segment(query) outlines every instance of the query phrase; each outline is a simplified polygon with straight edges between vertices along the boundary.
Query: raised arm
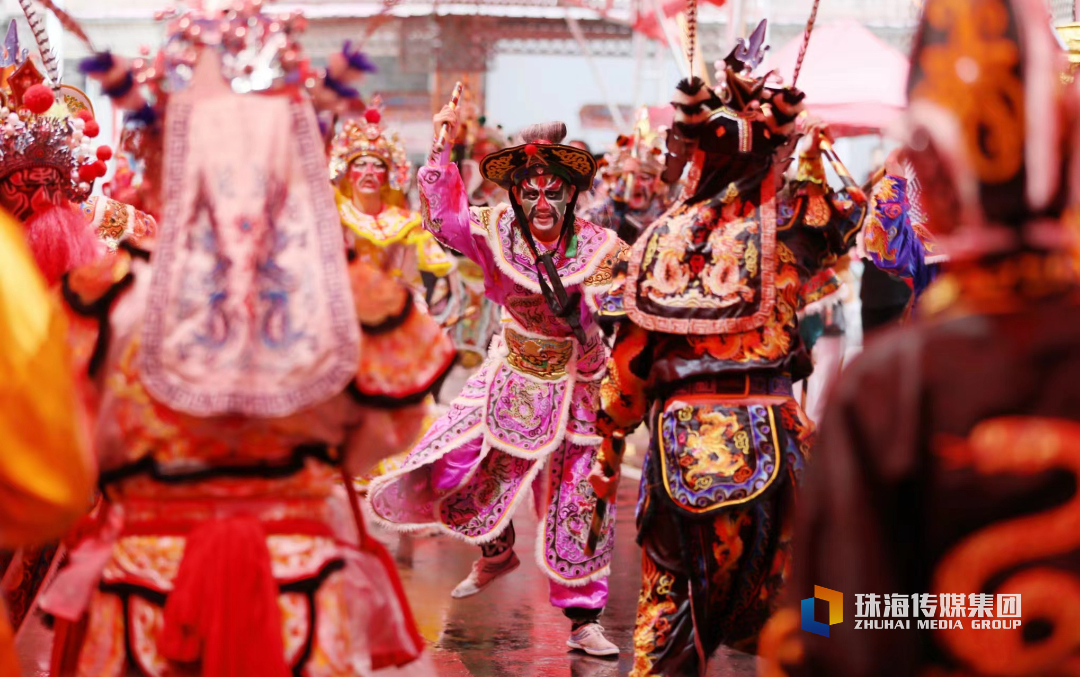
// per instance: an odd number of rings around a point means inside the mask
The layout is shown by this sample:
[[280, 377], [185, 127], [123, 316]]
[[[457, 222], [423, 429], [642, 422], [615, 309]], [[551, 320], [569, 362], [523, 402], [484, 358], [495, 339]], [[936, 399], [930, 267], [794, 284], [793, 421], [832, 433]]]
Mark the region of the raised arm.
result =
[[820, 235], [818, 246], [814, 247], [811, 259], [803, 262], [814, 272], [833, 263], [837, 257], [848, 251], [854, 244], [866, 212], [866, 199], [860, 190], [846, 187], [838, 192], [831, 188], [827, 180], [819, 138], [829, 138], [826, 128], [813, 126], [808, 134], [810, 141], [799, 155], [798, 170], [792, 195], [795, 207], [793, 218], [797, 220], [797, 225]]
[[[443, 244], [459, 252], [477, 262], [479, 253], [470, 224], [470, 214], [468, 194], [456, 165], [449, 162], [449, 150], [445, 149], [435, 164], [421, 168], [417, 174], [424, 228]], [[459, 124], [456, 111], [447, 105], [434, 119], [436, 133], [445, 121], [450, 124], [450, 139], [455, 135]]]

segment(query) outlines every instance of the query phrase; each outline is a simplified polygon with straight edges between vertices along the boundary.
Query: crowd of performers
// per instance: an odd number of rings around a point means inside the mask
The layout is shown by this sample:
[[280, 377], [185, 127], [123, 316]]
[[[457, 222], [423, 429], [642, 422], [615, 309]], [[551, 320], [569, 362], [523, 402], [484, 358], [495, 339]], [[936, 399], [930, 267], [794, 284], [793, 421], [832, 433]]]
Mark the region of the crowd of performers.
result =
[[[47, 43], [31, 55], [9, 31], [0, 62], [0, 390], [0, 580], [6, 611], [0, 619], [0, 676], [21, 674], [14, 646], [29, 629], [52, 635], [36, 664], [58, 677], [435, 675], [389, 554], [365, 525], [468, 542], [478, 557], [451, 596], [472, 597], [520, 566], [514, 520], [527, 504], [539, 519], [534, 561], [549, 581], [550, 603], [567, 617], [567, 647], [599, 657], [620, 654], [600, 623], [609, 597], [621, 455], [634, 431], [648, 430], [635, 515], [642, 568], [631, 675], [701, 676], [721, 644], [758, 655], [765, 675], [1073, 675], [1080, 594], [1075, 496], [1080, 468], [1080, 323], [1075, 234], [1080, 197], [1080, 101], [1040, 0], [927, 0], [914, 44], [901, 148], [860, 188], [836, 159], [829, 128], [808, 114], [805, 93], [762, 71], [763, 45], [740, 43], [708, 82], [703, 72], [678, 83], [671, 126], [652, 125], [646, 111], [602, 158], [567, 140], [565, 124], [543, 121], [508, 137], [463, 99], [435, 115], [433, 155], [415, 174], [377, 99], [362, 103], [356, 85], [373, 64], [349, 43], [314, 70], [301, 45], [302, 15], [267, 15], [259, 2], [163, 13], [168, 38], [155, 54], [130, 60], [98, 49], [81, 65], [126, 116], [117, 149], [94, 143], [101, 131], [87, 96], [61, 83]], [[823, 636], [800, 629], [817, 586], [853, 595], [1022, 594], [1025, 626], [989, 634], [971, 627], [867, 633], [839, 623]], [[830, 324], [852, 258], [904, 281], [912, 298], [836, 379], [819, 436], [796, 391], [816, 368], [811, 349]], [[90, 196], [112, 160], [117, 167], [102, 196]], [[27, 19], [40, 40], [43, 20], [27, 2]], [[843, 188], [829, 185], [826, 158], [839, 170]], [[63, 26], [90, 44], [81, 27], [61, 12]]]

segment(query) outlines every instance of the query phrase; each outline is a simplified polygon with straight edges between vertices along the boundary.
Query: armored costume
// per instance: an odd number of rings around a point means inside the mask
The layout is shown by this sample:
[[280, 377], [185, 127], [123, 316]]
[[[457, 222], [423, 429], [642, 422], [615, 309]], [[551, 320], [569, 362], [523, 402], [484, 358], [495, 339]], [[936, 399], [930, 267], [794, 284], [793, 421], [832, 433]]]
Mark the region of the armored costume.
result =
[[785, 186], [781, 177], [794, 141], [803, 95], [795, 89], [774, 89], [749, 74], [761, 54], [727, 57], [720, 95], [696, 78], [679, 84], [674, 132], [694, 153], [686, 190], [676, 205], [644, 232], [619, 268], [612, 290], [601, 302], [601, 314], [619, 326], [602, 392], [601, 428], [606, 436], [625, 437], [646, 418], [653, 436], [643, 469], [638, 511], [638, 539], [643, 548], [643, 578], [634, 637], [634, 675], [699, 675], [721, 642], [754, 652], [758, 633], [777, 602], [789, 564], [791, 518], [796, 489], [807, 462], [814, 427], [792, 396], [792, 382], [806, 377], [812, 368], [798, 332], [798, 312], [828, 285], [822, 271], [854, 243], [865, 207], [804, 178], [824, 175], [814, 143], [800, 160], [800, 181]]
[[[349, 501], [341, 479], [410, 444], [423, 418], [418, 404], [453, 361], [453, 346], [402, 285], [364, 261], [347, 262], [312, 101], [295, 72], [301, 17], [267, 17], [251, 4], [232, 6], [227, 18], [194, 10], [170, 17], [169, 38], [147, 79], [169, 77], [176, 88], [164, 103], [124, 100], [137, 73], [118, 57], [98, 53], [89, 65], [123, 104], [140, 108], [164, 136], [164, 214], [152, 254], [126, 243], [105, 260], [74, 270], [64, 280], [64, 297], [73, 321], [72, 341], [93, 420], [92, 431], [104, 501], [93, 522], [80, 529], [70, 562], [44, 594], [42, 607], [58, 619], [53, 674], [105, 677], [176, 674], [193, 668], [203, 675], [359, 677], [381, 667], [412, 664], [424, 649], [387, 552], [367, 535], [355, 495]], [[345, 81], [359, 55], [346, 48], [316, 85], [347, 97]]]

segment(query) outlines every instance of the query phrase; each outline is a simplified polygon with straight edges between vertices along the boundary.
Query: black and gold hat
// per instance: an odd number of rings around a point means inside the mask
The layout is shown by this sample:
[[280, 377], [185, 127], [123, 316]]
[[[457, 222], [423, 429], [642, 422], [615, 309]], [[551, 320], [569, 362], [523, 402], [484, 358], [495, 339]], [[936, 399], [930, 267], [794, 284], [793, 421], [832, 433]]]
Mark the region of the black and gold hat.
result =
[[590, 152], [560, 143], [566, 136], [565, 124], [558, 122], [530, 126], [519, 134], [520, 144], [497, 151], [486, 156], [480, 163], [481, 174], [488, 180], [507, 190], [520, 183], [528, 177], [548, 174], [558, 176], [569, 182], [580, 190], [586, 190], [591, 187], [597, 168], [596, 162]]

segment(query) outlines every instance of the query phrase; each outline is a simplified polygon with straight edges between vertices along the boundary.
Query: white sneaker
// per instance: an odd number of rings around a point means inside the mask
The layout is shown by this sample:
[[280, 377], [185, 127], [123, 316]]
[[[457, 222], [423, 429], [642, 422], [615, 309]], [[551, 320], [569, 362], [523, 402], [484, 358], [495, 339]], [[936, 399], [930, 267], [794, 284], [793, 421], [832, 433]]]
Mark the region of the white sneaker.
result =
[[581, 627], [572, 633], [567, 641], [567, 646], [572, 649], [581, 650], [592, 656], [613, 656], [619, 654], [619, 648], [605, 637], [603, 628], [598, 622], [592, 622]]
[[452, 591], [451, 596], [456, 599], [468, 597], [479, 593], [497, 579], [517, 569], [520, 565], [520, 561], [515, 552], [511, 551], [509, 557], [501, 556], [497, 558], [491, 558], [481, 557], [475, 562], [469, 575]]

